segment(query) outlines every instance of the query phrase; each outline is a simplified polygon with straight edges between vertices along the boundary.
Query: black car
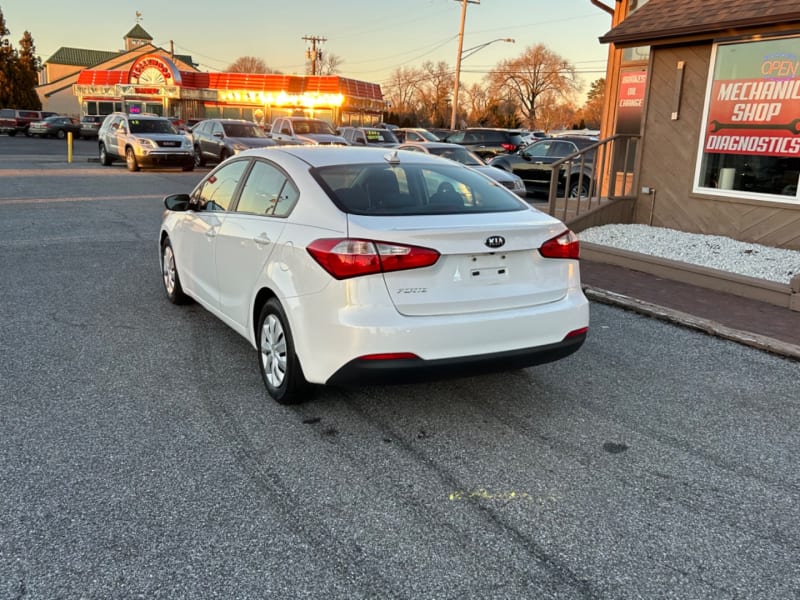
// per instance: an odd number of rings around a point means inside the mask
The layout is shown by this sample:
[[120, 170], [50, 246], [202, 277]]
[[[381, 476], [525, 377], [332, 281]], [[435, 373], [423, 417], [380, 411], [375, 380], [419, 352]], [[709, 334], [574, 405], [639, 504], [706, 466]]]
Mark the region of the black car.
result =
[[513, 153], [523, 146], [523, 143], [520, 130], [495, 128], [467, 128], [467, 129], [453, 133], [442, 140], [451, 143], [456, 143], [466, 147], [486, 161], [496, 156]]
[[56, 137], [60, 139], [66, 138], [68, 133], [72, 133], [76, 137], [80, 137], [81, 123], [77, 118], [60, 115], [46, 117], [41, 120], [30, 123], [28, 130], [28, 135], [39, 137]]
[[[548, 194], [553, 171], [551, 164], [565, 157], [594, 145], [598, 142], [597, 138], [585, 136], [560, 136], [562, 137], [546, 138], [532, 143], [516, 153], [497, 157], [489, 161], [490, 165], [513, 173], [522, 178], [530, 194]], [[568, 193], [569, 197], [588, 196], [591, 191], [594, 180], [594, 160], [596, 152], [590, 149], [582, 160], [579, 158], [562, 166], [558, 176], [558, 193]]]
[[203, 166], [210, 162], [217, 163], [246, 149], [278, 145], [275, 141], [267, 137], [262, 128], [252, 121], [236, 119], [225, 119], [209, 118], [199, 122], [191, 128], [191, 134], [193, 141], [196, 166]]

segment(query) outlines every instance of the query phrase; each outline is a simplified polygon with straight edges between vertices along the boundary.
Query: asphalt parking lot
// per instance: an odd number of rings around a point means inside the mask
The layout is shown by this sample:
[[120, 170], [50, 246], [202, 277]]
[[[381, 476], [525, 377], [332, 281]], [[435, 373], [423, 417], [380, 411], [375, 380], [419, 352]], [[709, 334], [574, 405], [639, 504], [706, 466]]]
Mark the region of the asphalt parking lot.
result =
[[258, 373], [255, 351], [240, 337], [197, 305], [172, 306], [162, 294], [156, 241], [165, 194], [189, 190], [208, 169], [128, 172], [122, 162], [106, 168], [93, 161], [96, 144], [78, 139], [70, 164], [62, 141], [0, 136], [0, 497], [0, 598], [604, 598], [797, 598], [800, 592], [797, 564], [800, 510], [798, 378], [796, 362], [609, 306], [592, 304], [590, 337], [581, 351], [560, 362], [507, 373], [427, 384], [322, 390], [313, 402], [288, 408], [268, 400]]

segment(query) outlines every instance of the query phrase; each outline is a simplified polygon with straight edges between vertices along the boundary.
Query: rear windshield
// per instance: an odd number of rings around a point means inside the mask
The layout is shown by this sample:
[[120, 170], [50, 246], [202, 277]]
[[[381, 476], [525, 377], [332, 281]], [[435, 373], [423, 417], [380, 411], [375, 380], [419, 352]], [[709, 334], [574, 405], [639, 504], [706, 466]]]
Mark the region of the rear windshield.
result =
[[486, 176], [460, 165], [447, 163], [438, 164], [409, 162], [404, 164], [390, 165], [383, 163], [338, 165], [314, 169], [312, 173], [328, 192], [331, 198], [340, 209], [349, 213], [373, 215], [450, 214], [501, 212], [527, 210], [529, 206], [514, 194]]

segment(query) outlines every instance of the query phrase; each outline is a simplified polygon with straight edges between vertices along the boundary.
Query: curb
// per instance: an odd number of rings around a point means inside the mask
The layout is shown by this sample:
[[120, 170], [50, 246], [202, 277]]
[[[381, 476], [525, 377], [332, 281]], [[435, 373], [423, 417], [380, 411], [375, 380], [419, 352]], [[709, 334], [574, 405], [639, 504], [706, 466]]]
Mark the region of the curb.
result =
[[700, 331], [722, 338], [788, 358], [800, 361], [800, 346], [784, 342], [765, 336], [727, 327], [709, 319], [700, 318], [690, 314], [591, 286], [584, 285], [582, 290], [590, 300], [621, 307], [641, 314]]

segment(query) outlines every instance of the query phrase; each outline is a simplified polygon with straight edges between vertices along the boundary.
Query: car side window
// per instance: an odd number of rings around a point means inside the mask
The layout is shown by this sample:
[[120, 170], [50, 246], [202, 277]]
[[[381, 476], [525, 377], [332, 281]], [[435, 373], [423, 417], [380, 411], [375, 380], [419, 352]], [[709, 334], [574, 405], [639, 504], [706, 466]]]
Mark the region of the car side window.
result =
[[577, 150], [574, 144], [569, 142], [561, 141], [556, 141], [551, 145], [549, 150], [548, 155], [552, 157], [564, 157], [569, 155], [573, 153]]
[[299, 196], [298, 190], [282, 171], [271, 164], [263, 161], [255, 161], [241, 192], [236, 212], [251, 213], [261, 215], [271, 215], [284, 217], [290, 213]]
[[247, 160], [238, 160], [227, 164], [213, 172], [196, 188], [192, 195], [193, 200], [198, 204], [199, 210], [210, 211], [226, 211], [230, 208], [233, 196], [249, 163]]
[[543, 157], [548, 155], [549, 150], [552, 143], [551, 141], [542, 141], [544, 142], [535, 143], [527, 147], [524, 152], [526, 156], [535, 157]]

